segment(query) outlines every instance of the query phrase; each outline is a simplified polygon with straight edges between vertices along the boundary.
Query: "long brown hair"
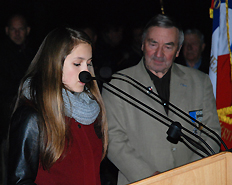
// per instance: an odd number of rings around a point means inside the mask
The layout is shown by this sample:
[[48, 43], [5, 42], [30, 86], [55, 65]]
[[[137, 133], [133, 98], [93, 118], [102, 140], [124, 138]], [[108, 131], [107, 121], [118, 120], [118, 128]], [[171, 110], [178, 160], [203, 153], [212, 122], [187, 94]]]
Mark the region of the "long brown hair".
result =
[[[65, 139], [69, 140], [68, 129], [69, 124], [65, 124], [64, 104], [62, 94], [62, 88], [64, 88], [62, 81], [62, 71], [65, 58], [70, 54], [74, 47], [81, 43], [87, 43], [91, 45], [91, 42], [89, 38], [84, 32], [75, 30], [70, 28], [57, 28], [49, 33], [42, 43], [25, 76], [22, 80], [19, 90], [19, 93], [15, 109], [16, 110], [20, 103], [19, 103], [21, 99], [25, 98], [23, 94], [23, 85], [26, 80], [30, 78], [30, 100], [38, 112], [39, 116], [39, 122], [38, 124], [40, 132], [40, 160], [43, 168], [48, 170], [60, 157], [64, 151]], [[107, 129], [106, 112], [96, 81], [92, 81], [87, 85], [92, 97], [97, 101], [100, 107], [100, 112], [98, 118], [98, 123], [101, 128], [103, 147], [103, 159], [106, 153], [108, 140]], [[90, 72], [94, 76], [93, 68]]]

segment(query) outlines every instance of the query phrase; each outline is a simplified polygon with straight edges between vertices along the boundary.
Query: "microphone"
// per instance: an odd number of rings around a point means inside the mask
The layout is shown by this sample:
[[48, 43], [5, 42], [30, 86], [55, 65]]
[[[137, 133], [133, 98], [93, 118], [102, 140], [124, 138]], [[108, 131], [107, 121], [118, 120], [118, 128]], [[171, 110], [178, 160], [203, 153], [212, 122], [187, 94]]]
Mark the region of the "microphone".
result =
[[84, 83], [87, 83], [91, 81], [96, 79], [96, 78], [91, 76], [91, 74], [87, 71], [83, 71], [79, 73], [79, 80]]

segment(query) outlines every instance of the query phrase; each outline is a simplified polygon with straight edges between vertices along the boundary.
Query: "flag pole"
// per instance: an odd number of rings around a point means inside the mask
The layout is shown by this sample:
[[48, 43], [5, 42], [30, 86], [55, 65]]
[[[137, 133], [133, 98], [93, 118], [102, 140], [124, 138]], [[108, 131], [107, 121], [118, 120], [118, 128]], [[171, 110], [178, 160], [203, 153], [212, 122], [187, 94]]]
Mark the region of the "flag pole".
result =
[[160, 0], [161, 10], [162, 14], [164, 14], [164, 13], [163, 0]]
[[232, 55], [230, 45], [230, 34], [229, 29], [230, 31], [229, 26], [232, 26], [230, 25], [229, 24], [229, 17], [228, 13], [229, 15], [228, 10], [229, 12], [228, 8], [229, 10], [228, 0], [226, 0], [225, 4], [226, 2], [226, 23], [227, 31], [228, 45], [228, 49], [230, 54], [230, 58], [231, 72], [231, 81], [232, 79]]

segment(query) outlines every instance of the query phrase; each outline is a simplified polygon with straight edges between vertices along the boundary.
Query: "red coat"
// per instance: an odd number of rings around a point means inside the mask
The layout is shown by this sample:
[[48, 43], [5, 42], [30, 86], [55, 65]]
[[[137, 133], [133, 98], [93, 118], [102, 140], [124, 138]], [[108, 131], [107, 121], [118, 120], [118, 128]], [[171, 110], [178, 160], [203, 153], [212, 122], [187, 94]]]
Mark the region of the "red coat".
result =
[[66, 154], [65, 151], [58, 161], [51, 167], [50, 171], [44, 171], [42, 167], [39, 168], [35, 183], [38, 185], [75, 185], [101, 185], [100, 178], [100, 165], [102, 153], [102, 141], [97, 136], [94, 129], [94, 124], [88, 125], [83, 125], [77, 122], [73, 119], [71, 119], [70, 127], [72, 135], [72, 140]]

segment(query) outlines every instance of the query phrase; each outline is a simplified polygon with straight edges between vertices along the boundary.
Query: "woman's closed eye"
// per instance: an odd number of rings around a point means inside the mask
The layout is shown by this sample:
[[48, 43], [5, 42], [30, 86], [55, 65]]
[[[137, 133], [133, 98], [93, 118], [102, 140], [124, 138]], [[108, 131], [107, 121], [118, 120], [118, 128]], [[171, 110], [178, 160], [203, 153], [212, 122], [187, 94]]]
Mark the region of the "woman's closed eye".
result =
[[80, 63], [74, 63], [75, 66], [80, 66]]

